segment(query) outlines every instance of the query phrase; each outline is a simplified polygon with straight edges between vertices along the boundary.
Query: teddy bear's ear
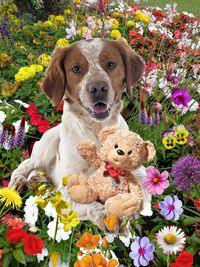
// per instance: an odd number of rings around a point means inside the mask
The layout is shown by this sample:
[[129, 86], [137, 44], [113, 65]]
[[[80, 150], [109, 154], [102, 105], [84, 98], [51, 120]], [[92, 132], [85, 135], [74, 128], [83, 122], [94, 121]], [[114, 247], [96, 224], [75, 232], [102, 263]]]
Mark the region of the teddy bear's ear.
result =
[[114, 127], [109, 126], [104, 128], [100, 131], [100, 132], [98, 137], [100, 142], [102, 143], [106, 140], [109, 135], [113, 134], [119, 130], [113, 126]]
[[146, 148], [147, 153], [144, 154], [146, 154], [145, 159], [144, 157], [145, 162], [149, 162], [153, 160], [155, 156], [156, 152], [154, 145], [149, 141], [145, 141], [144, 143]]

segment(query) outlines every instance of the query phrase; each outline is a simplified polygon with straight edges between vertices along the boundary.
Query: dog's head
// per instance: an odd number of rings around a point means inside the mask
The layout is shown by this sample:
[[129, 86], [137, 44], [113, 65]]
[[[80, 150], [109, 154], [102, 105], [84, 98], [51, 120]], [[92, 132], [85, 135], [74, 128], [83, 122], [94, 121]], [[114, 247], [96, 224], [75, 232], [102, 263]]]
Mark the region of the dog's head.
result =
[[144, 71], [144, 63], [140, 56], [138, 56], [123, 40], [115, 41], [96, 38], [88, 41], [84, 40], [75, 43], [67, 48], [57, 48], [54, 53], [53, 58], [47, 70], [42, 86], [43, 90], [55, 105], [59, 104], [63, 97], [76, 104], [80, 107], [93, 118], [96, 120], [100, 120], [109, 118], [119, 105], [122, 93], [125, 89], [127, 94], [130, 98], [132, 95], [132, 89], [136, 84], [137, 81], [141, 78]]

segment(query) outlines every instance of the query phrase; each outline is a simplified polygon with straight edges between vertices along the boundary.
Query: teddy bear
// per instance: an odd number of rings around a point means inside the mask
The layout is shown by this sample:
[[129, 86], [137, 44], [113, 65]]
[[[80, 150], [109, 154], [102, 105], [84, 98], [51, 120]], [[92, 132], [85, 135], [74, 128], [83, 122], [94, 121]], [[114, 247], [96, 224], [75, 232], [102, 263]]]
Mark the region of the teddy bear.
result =
[[[105, 127], [99, 134], [98, 138], [102, 146], [99, 151], [95, 143], [89, 140], [82, 141], [77, 148], [80, 155], [87, 161], [90, 166], [96, 167], [96, 171], [88, 178], [84, 177], [80, 174], [73, 174], [69, 176], [68, 189], [69, 194], [73, 200], [79, 203], [90, 203], [97, 201], [104, 203], [108, 214], [113, 215], [120, 219], [133, 217], [133, 215], [138, 214], [142, 210], [144, 201], [141, 186], [131, 172], [145, 163], [153, 160], [155, 156], [155, 149], [153, 144], [149, 141], [145, 141], [137, 134], [131, 131], [118, 129], [114, 127]], [[129, 204], [127, 208], [127, 200]]]

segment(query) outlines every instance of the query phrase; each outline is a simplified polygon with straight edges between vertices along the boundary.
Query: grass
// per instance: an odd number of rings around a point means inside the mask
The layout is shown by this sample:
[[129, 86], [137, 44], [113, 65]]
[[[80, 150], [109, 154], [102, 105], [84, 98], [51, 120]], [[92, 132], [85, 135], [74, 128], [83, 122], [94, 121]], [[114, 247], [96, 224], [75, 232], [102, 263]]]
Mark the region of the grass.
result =
[[[186, 12], [194, 14], [196, 17], [200, 17], [200, 0], [175, 0], [177, 1], [171, 0], [152, 0], [144, 1], [146, 0], [141, 0], [140, 3], [141, 6], [157, 6], [161, 8], [163, 8], [168, 4], [176, 2], [178, 4], [177, 7], [178, 12], [181, 12], [186, 11]], [[134, 1], [129, 1], [132, 2]]]

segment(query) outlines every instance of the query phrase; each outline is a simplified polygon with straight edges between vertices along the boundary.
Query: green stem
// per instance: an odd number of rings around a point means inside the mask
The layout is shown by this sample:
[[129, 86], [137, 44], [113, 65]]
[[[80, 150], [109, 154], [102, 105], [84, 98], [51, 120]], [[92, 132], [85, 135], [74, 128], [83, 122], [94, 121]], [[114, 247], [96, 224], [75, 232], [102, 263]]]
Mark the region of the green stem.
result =
[[199, 212], [193, 211], [193, 210], [188, 208], [184, 206], [183, 209], [187, 210], [199, 217]]
[[71, 236], [70, 241], [69, 248], [68, 261], [68, 266], [70, 266], [71, 254], [72, 241], [74, 233], [74, 229], [73, 227]]
[[167, 256], [167, 267], [169, 267], [169, 253]]
[[199, 197], [200, 197], [200, 192], [197, 185], [194, 183], [194, 186], [196, 190]]
[[58, 221], [59, 217], [57, 214], [56, 222], [56, 226], [53, 240], [51, 244], [51, 245], [48, 255], [46, 259], [43, 267], [46, 267], [48, 263], [52, 250], [55, 243], [57, 233], [58, 227]]
[[[0, 210], [0, 219], [7, 211], [3, 213], [5, 207], [5, 205], [2, 206], [2, 209]], [[8, 210], [11, 209], [9, 208]], [[2, 213], [3, 213], [3, 214]]]

